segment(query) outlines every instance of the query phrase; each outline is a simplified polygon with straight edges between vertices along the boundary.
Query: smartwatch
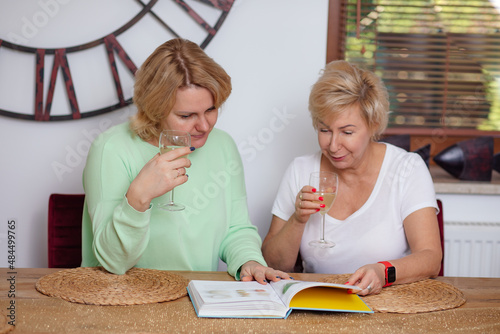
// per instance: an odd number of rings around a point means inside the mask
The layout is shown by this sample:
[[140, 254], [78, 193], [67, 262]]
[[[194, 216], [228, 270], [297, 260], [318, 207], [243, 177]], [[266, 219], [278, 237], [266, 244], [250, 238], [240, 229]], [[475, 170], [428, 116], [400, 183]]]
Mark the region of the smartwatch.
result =
[[386, 287], [391, 285], [395, 282], [396, 278], [396, 270], [395, 268], [390, 262], [386, 261], [380, 261], [382, 262], [377, 262], [385, 265], [385, 285], [382, 287]]

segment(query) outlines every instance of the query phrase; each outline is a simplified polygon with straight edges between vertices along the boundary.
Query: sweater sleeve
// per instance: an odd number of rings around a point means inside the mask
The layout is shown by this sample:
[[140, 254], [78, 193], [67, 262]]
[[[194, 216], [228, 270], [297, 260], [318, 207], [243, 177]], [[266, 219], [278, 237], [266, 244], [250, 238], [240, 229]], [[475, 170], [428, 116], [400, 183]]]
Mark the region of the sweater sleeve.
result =
[[229, 188], [228, 205], [228, 229], [220, 247], [220, 258], [228, 265], [228, 273], [239, 280], [239, 270], [243, 264], [249, 261], [255, 261], [265, 266], [267, 266], [261, 252], [261, 239], [256, 228], [250, 221], [248, 210], [243, 167], [240, 155], [233, 140], [231, 139], [226, 141], [230, 143], [226, 157], [229, 171], [231, 176]]
[[[87, 210], [84, 214], [83, 221], [84, 234], [83, 241], [83, 259], [82, 266], [101, 265], [107, 270], [116, 274], [123, 274], [137, 263], [147, 246], [149, 239], [149, 224], [151, 213], [151, 208], [143, 212], [138, 212], [128, 204], [125, 195], [129, 186], [135, 175], [127, 161], [128, 152], [120, 147], [123, 143], [98, 138], [93, 144], [89, 152], [83, 176], [83, 180], [86, 197], [86, 206]], [[86, 228], [89, 233], [84, 233]]]

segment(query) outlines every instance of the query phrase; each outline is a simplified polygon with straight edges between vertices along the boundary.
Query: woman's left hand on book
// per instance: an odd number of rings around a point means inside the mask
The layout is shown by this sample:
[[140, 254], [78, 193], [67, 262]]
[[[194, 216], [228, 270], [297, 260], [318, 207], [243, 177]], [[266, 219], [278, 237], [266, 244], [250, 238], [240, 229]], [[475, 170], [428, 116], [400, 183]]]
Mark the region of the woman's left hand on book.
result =
[[251, 281], [255, 280], [261, 284], [266, 284], [270, 281], [278, 281], [282, 279], [291, 279], [291, 277], [286, 273], [282, 271], [276, 270], [272, 268], [264, 266], [254, 261], [249, 261], [242, 265], [240, 273], [240, 277], [241, 281]]

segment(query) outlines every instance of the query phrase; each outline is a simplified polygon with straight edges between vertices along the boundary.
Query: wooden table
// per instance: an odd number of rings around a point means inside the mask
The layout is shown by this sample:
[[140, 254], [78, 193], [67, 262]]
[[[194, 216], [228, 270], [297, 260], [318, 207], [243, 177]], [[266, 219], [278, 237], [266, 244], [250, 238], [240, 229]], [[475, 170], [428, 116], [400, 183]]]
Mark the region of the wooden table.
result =
[[[77, 333], [81, 332], [98, 333], [265, 333], [373, 333], [500, 333], [500, 278], [465, 278], [439, 277], [438, 280], [449, 283], [463, 291], [467, 300], [466, 304], [456, 309], [435, 312], [415, 314], [388, 314], [384, 313], [362, 314], [323, 312], [293, 311], [288, 319], [224, 319], [198, 318], [188, 297], [184, 297], [172, 302], [130, 306], [101, 306], [77, 304], [43, 295], [36, 291], [35, 284], [39, 277], [61, 269], [16, 269], [12, 271], [5, 268], [0, 268], [0, 305], [2, 314], [9, 315], [8, 307], [15, 301], [15, 333]], [[191, 279], [218, 280], [234, 280], [225, 272], [185, 272], [177, 271], [176, 273]], [[317, 280], [327, 275], [313, 274], [294, 274], [294, 279], [307, 280]], [[8, 292], [11, 288], [11, 275], [15, 278], [15, 299], [8, 296]]]

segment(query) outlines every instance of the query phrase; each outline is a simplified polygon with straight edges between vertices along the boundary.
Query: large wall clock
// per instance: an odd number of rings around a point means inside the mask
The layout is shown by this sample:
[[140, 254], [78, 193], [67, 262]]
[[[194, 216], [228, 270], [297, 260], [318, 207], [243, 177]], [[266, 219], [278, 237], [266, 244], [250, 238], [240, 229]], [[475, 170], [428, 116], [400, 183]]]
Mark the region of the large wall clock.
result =
[[[139, 65], [129, 55], [130, 51], [120, 43], [120, 35], [138, 27], [140, 22], [145, 18], [153, 19], [172, 37], [190, 38], [183, 33], [184, 25], [178, 24], [178, 20], [190, 20], [189, 24], [196, 24], [205, 36], [197, 42], [204, 49], [218, 31], [228, 14], [235, 0], [128, 0], [137, 3], [137, 11], [133, 17], [120, 27], [104, 34], [98, 38], [87, 42], [60, 47], [41, 47], [25, 45], [8, 40], [0, 37], [0, 68], [4, 67], [2, 53], [8, 49], [11, 56], [30, 56], [35, 65], [32, 75], [32, 82], [25, 85], [26, 94], [34, 94], [32, 110], [13, 110], [2, 107], [0, 102], [0, 115], [21, 119], [40, 121], [50, 121], [71, 120], [95, 116], [124, 107], [132, 103], [132, 99], [124, 93], [123, 80], [117, 67], [124, 68], [132, 78]], [[101, 53], [107, 65], [107, 71], [101, 75], [111, 76], [114, 85], [112, 103], [89, 109], [82, 108], [81, 97], [86, 94], [78, 93], [81, 88], [77, 83], [72, 65], [71, 57], [76, 54], [99, 48], [104, 49]], [[68, 106], [67, 113], [52, 113], [54, 94], [63, 95]], [[140, 33], [147, 35], [154, 32], [144, 31]], [[99, 89], [99, 84], [95, 83], [93, 89]], [[3, 94], [2, 99], [8, 98], [9, 94]], [[184, 18], [180, 18], [179, 11], [184, 14]], [[171, 9], [173, 5], [177, 8], [177, 12]], [[62, 84], [57, 84], [58, 80], [62, 80]], [[206, 18], [207, 11], [210, 15]]]

